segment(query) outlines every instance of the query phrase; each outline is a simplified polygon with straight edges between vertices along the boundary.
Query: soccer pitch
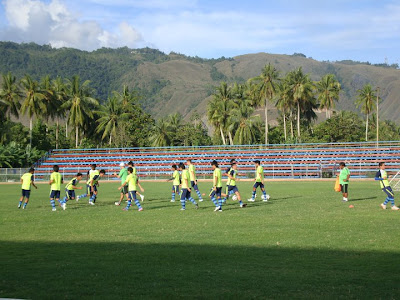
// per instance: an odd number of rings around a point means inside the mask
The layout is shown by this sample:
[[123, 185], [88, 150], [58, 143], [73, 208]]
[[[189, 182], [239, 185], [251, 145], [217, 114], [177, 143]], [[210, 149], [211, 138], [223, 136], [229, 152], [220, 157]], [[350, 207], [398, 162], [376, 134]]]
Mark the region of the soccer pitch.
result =
[[[86, 198], [79, 202], [69, 201], [65, 212], [59, 207], [52, 213], [48, 197], [49, 185], [39, 184], [39, 189], [32, 191], [31, 200], [26, 210], [17, 209], [21, 185], [1, 185], [0, 208], [0, 268], [0, 297], [40, 299], [47, 298], [153, 298], [307, 298], [372, 298], [393, 299], [400, 298], [400, 267], [397, 260], [400, 253], [400, 240], [397, 232], [400, 221], [400, 212], [380, 209], [379, 205], [386, 197], [375, 181], [350, 182], [349, 203], [343, 203], [341, 194], [333, 191], [334, 182], [320, 181], [267, 181], [266, 188], [271, 197], [268, 203], [261, 202], [259, 190], [256, 201], [243, 208], [229, 199], [222, 213], [212, 211], [214, 207], [208, 196], [197, 211], [190, 202], [186, 204], [186, 211], [180, 211], [180, 202], [171, 203], [171, 182], [142, 182], [145, 192], [144, 211], [138, 212], [135, 205], [127, 213], [113, 203], [119, 198], [118, 182], [101, 183], [96, 206], [89, 206]], [[239, 182], [238, 186], [244, 199], [251, 196], [251, 182]], [[208, 195], [211, 183], [199, 182], [200, 190]], [[192, 194], [197, 202], [197, 195]]]

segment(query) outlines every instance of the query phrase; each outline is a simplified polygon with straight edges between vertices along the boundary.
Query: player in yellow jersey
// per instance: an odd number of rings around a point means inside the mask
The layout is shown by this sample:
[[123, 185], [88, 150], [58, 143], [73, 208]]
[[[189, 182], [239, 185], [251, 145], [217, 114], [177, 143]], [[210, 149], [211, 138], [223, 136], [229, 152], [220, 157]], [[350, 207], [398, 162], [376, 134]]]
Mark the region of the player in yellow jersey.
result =
[[137, 187], [138, 185], [142, 192], [144, 191], [140, 184], [137, 180], [136, 175], [134, 172], [132, 167], [128, 167], [128, 177], [127, 175], [125, 182], [118, 188], [119, 190], [123, 189], [128, 183], [128, 201], [127, 206], [123, 210], [127, 211], [130, 208], [132, 200], [134, 201], [138, 208], [138, 211], [142, 211], [143, 209], [140, 204], [136, 197], [137, 191]]
[[201, 202], [203, 201], [201, 193], [199, 190], [197, 180], [196, 173], [196, 169], [194, 165], [193, 164], [191, 159], [188, 159], [187, 162], [188, 169], [190, 177], [191, 187], [192, 188], [193, 188], [198, 196], [199, 200], [199, 202]]
[[179, 192], [179, 187], [181, 183], [179, 172], [177, 169], [177, 167], [174, 163], [174, 165], [172, 165], [172, 177], [166, 180], [169, 181], [173, 180], [172, 193], [172, 197], [171, 202], [175, 202], [175, 197], [176, 193], [178, 196]]
[[51, 174], [49, 184], [51, 185], [50, 198], [50, 202], [52, 207], [52, 211], [56, 211], [55, 200], [57, 200], [61, 205], [60, 201], [60, 197], [61, 185], [63, 182], [62, 176], [59, 172], [59, 166], [54, 164], [53, 169], [53, 173]]
[[255, 178], [255, 182], [253, 186], [252, 198], [248, 199], [248, 201], [253, 202], [255, 201], [257, 187], [261, 187], [260, 188], [263, 194], [262, 199], [265, 202], [267, 202], [270, 197], [271, 196], [267, 195], [265, 190], [264, 183], [264, 171], [262, 166], [261, 165], [259, 160], [255, 160], [254, 162], [255, 166], [255, 174], [256, 172]]
[[[30, 195], [31, 185], [35, 187], [36, 190], [37, 188], [37, 187], [34, 183], [34, 175], [33, 177], [34, 172], [34, 168], [30, 168], [28, 172], [24, 174], [21, 178], [22, 190], [22, 194], [20, 198], [18, 208], [22, 208], [25, 209], [29, 201]], [[22, 207], [22, 204], [25, 198], [25, 201]]]
[[197, 210], [198, 206], [194, 199], [191, 196], [191, 189], [189, 185], [190, 177], [189, 170], [185, 169], [185, 165], [182, 163], [179, 164], [179, 169], [181, 172], [182, 181], [181, 188], [182, 189], [181, 194], [181, 200], [180, 198], [182, 208], [181, 209], [183, 212], [186, 208], [184, 203], [188, 200], [191, 201], [195, 206]]
[[228, 177], [227, 188], [227, 196], [231, 194], [234, 194], [233, 200], [238, 200], [239, 202], [240, 208], [246, 207], [246, 204], [243, 204], [240, 193], [236, 185], [236, 182], [239, 181], [237, 168], [237, 164], [232, 162], [230, 171], [227, 173]]
[[82, 180], [83, 174], [78, 172], [77, 175], [68, 182], [65, 187], [65, 192], [66, 194], [64, 198], [61, 203], [61, 207], [62, 207], [64, 211], [66, 208], [66, 204], [68, 200], [74, 200], [75, 198], [75, 190], [78, 189], [82, 189], [82, 187], [77, 187], [78, 183]]
[[216, 160], [213, 160], [211, 164], [213, 171], [213, 191], [210, 196], [211, 196], [211, 199], [216, 206], [215, 210], [213, 211], [218, 211], [222, 212], [222, 205], [223, 201], [221, 195], [222, 197], [222, 174], [220, 169]]
[[77, 200], [86, 197], [90, 195], [89, 202], [90, 205], [95, 205], [95, 203], [98, 193], [99, 180], [106, 174], [105, 170], [104, 169], [99, 171], [97, 170], [93, 170], [93, 171], [89, 173], [89, 179], [86, 184], [87, 188], [86, 194], [81, 195], [77, 196]]
[[[132, 167], [133, 171], [133, 174], [136, 176], [137, 180], [137, 184], [139, 181], [139, 176], [138, 176], [136, 167], [135, 167], [133, 162], [131, 161], [128, 162], [128, 167]], [[137, 191], [136, 193], [139, 197], [140, 196], [142, 203], [144, 200], [145, 196], [141, 194]]]
[[383, 192], [387, 193], [387, 197], [385, 200], [381, 205], [381, 209], [386, 209], [386, 204], [390, 201], [392, 206], [391, 209], [394, 210], [399, 210], [399, 209], [395, 204], [394, 197], [394, 193], [389, 183], [388, 178], [387, 172], [385, 170], [385, 163], [380, 161], [379, 166], [379, 170], [376, 174], [375, 176], [375, 180], [380, 181], [380, 185]]

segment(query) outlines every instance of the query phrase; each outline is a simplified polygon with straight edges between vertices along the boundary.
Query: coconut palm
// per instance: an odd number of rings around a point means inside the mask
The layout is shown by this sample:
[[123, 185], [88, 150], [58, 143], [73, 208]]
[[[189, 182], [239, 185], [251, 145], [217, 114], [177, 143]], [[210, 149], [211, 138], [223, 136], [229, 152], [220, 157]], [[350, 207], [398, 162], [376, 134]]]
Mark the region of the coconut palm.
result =
[[320, 108], [325, 109], [326, 111], [326, 117], [331, 118], [330, 111], [335, 108], [335, 101], [339, 101], [339, 95], [341, 87], [340, 83], [336, 80], [335, 75], [331, 74], [327, 74], [321, 78], [321, 80], [316, 83], [316, 87], [318, 92], [318, 100], [320, 104]]
[[11, 74], [11, 71], [6, 74], [2, 74], [2, 84], [0, 90], [0, 103], [4, 108], [7, 119], [10, 120], [11, 116], [12, 115], [18, 118], [19, 114], [19, 111], [21, 107], [20, 101], [21, 97], [21, 92], [19, 87], [16, 81], [16, 77]]
[[56, 149], [58, 149], [59, 137], [59, 126], [60, 118], [64, 118], [66, 114], [66, 110], [62, 108], [62, 106], [66, 100], [67, 99], [66, 88], [66, 87], [62, 78], [61, 77], [57, 77], [57, 78], [53, 80], [51, 84], [51, 88], [53, 93], [53, 97], [57, 105], [56, 109], [52, 111], [56, 121]]
[[[277, 99], [276, 106], [281, 112], [282, 113], [284, 129], [284, 138], [286, 142], [287, 140], [287, 123], [286, 123], [288, 115], [289, 113], [291, 116], [293, 109], [293, 103], [291, 95], [291, 90], [289, 85], [287, 81], [286, 80], [282, 80], [278, 86], [278, 94], [277, 92], [278, 97]], [[293, 139], [293, 127], [292, 120], [290, 117], [291, 127], [291, 133]]]
[[308, 74], [304, 74], [301, 67], [293, 71], [289, 72], [287, 77], [289, 86], [291, 90], [291, 94], [292, 96], [293, 102], [296, 106], [297, 110], [297, 138], [299, 139], [301, 138], [300, 125], [301, 112], [306, 112], [311, 113], [310, 109], [311, 103], [313, 103], [314, 96], [313, 92], [314, 86]]
[[100, 117], [96, 121], [98, 125], [95, 132], [99, 133], [103, 132], [102, 136], [102, 140], [108, 136], [109, 138], [109, 147], [112, 143], [112, 137], [117, 135], [117, 129], [119, 124], [129, 119], [130, 113], [125, 111], [121, 102], [117, 97], [114, 96], [110, 98], [109, 97], [107, 102], [104, 105], [100, 106], [100, 109], [94, 112]]
[[25, 75], [21, 82], [22, 90], [24, 95], [23, 100], [21, 107], [21, 112], [23, 115], [27, 114], [29, 118], [30, 132], [30, 146], [32, 146], [32, 138], [33, 116], [37, 118], [42, 115], [46, 115], [47, 111], [46, 104], [45, 106], [44, 100], [45, 96], [41, 90], [38, 82], [32, 79], [29, 75]]
[[81, 84], [79, 76], [74, 75], [71, 80], [67, 80], [67, 101], [60, 107], [63, 109], [68, 109], [69, 113], [68, 120], [69, 124], [75, 127], [75, 146], [78, 147], [79, 135], [79, 128], [82, 128], [86, 120], [93, 118], [93, 108], [98, 106], [98, 101], [91, 97], [89, 87], [88, 87], [90, 82], [87, 80], [82, 83]]
[[229, 128], [234, 134], [234, 140], [233, 138], [235, 144], [253, 144], [255, 141], [259, 123], [260, 123], [260, 119], [258, 115], [256, 116], [252, 115], [254, 111], [254, 109], [250, 104], [248, 100], [243, 100], [236, 108], [232, 109], [230, 118], [229, 119]]
[[264, 106], [265, 116], [265, 144], [268, 144], [268, 104], [273, 98], [276, 92], [279, 73], [275, 67], [269, 63], [268, 65], [264, 66], [260, 75], [252, 79], [258, 86], [259, 98], [262, 102], [257, 105], [259, 106]]
[[358, 94], [357, 99], [355, 103], [358, 108], [361, 108], [361, 112], [365, 114], [366, 116], [366, 123], [365, 140], [368, 141], [368, 132], [369, 120], [369, 116], [374, 109], [375, 107], [375, 101], [376, 97], [375, 90], [372, 88], [371, 84], [366, 84], [363, 88], [358, 90]]
[[153, 147], [162, 147], [169, 146], [170, 144], [171, 138], [170, 138], [172, 133], [169, 125], [167, 120], [165, 119], [159, 119], [156, 123], [154, 127], [153, 133], [150, 138], [150, 141]]

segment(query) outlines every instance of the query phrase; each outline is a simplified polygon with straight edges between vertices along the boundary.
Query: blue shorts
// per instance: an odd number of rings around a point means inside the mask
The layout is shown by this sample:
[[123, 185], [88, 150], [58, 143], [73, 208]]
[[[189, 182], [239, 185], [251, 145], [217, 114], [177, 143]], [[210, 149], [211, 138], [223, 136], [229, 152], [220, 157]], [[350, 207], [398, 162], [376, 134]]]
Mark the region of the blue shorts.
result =
[[233, 193], [239, 192], [238, 191], [238, 190], [237, 186], [232, 186], [228, 185], [227, 187], [228, 193], [229, 195], [229, 192], [233, 191]]
[[173, 193], [179, 193], [179, 185], [173, 185], [172, 190]]
[[[89, 185], [87, 185], [87, 194], [88, 194], [92, 195], [93, 193], [91, 190], [91, 186]], [[97, 192], [97, 186], [95, 185], [93, 185], [93, 190]]]
[[260, 182], [255, 182], [253, 186], [253, 188], [257, 189], [257, 187], [261, 187], [259, 188], [264, 189], [264, 184]]
[[128, 199], [132, 201], [133, 200], [137, 200], [136, 195], [136, 191], [129, 191], [128, 194]]
[[195, 189], [196, 190], [198, 190], [198, 186], [196, 182], [195, 181], [191, 181], [191, 187]]
[[29, 199], [30, 195], [30, 190], [26, 190], [22, 189], [22, 196], [28, 199]]
[[66, 190], [66, 195], [68, 199], [74, 199], [75, 197], [75, 190], [70, 190], [66, 189], [65, 192]]
[[387, 194], [389, 198], [393, 198], [394, 200], [394, 194], [392, 188], [389, 186], [384, 188], [381, 190]]
[[222, 189], [222, 187], [216, 187], [215, 195], [218, 197], [221, 197]]
[[128, 192], [128, 187], [126, 184], [120, 191], [120, 193], [126, 195], [124, 194], [128, 194], [129, 190]]
[[51, 190], [50, 197], [52, 199], [60, 199], [60, 191], [58, 190]]
[[181, 200], [189, 199], [191, 196], [191, 192], [189, 192], [189, 190], [185, 188], [184, 187], [181, 191]]

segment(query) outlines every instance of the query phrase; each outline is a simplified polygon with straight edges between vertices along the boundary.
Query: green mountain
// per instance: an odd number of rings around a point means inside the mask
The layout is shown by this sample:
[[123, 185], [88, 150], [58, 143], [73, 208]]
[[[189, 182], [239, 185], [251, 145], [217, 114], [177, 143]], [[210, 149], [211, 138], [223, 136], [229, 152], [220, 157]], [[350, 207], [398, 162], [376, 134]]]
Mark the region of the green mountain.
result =
[[204, 116], [207, 101], [220, 81], [235, 82], [245, 82], [248, 78], [258, 76], [263, 66], [270, 62], [280, 71], [282, 76], [287, 72], [301, 66], [306, 73], [310, 73], [313, 80], [318, 80], [326, 73], [334, 73], [342, 85], [341, 99], [337, 105], [337, 110], [357, 110], [354, 104], [357, 90], [367, 83], [380, 87], [380, 95], [382, 99], [380, 106], [380, 117], [400, 122], [400, 102], [398, 98], [400, 94], [400, 71], [397, 66], [375, 65], [351, 61], [333, 62], [319, 62], [302, 54], [280, 55], [262, 53], [242, 55], [233, 58], [205, 59], [197, 57], [190, 57], [175, 53], [165, 54], [157, 50], [148, 48], [138, 49], [121, 48], [117, 49], [104, 48], [91, 52], [67, 48], [55, 49], [49, 46], [40, 46], [36, 44], [19, 44], [8, 42], [0, 42], [0, 73], [11, 72], [19, 78], [27, 73], [38, 79], [45, 75], [67, 77], [77, 74], [84, 80], [89, 79], [97, 97], [101, 100], [105, 100], [112, 90], [121, 90], [123, 85], [138, 89], [143, 97], [141, 101], [145, 110], [154, 116], [158, 117], [178, 111], [188, 118], [194, 110]]

